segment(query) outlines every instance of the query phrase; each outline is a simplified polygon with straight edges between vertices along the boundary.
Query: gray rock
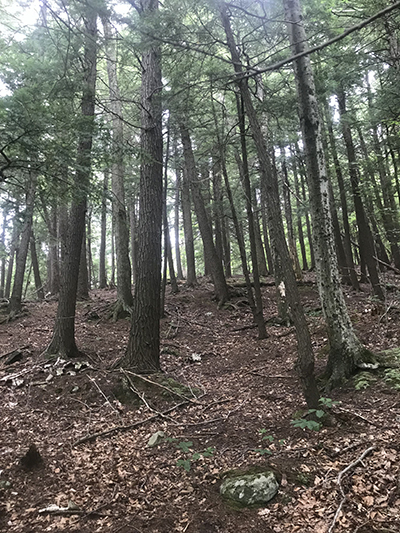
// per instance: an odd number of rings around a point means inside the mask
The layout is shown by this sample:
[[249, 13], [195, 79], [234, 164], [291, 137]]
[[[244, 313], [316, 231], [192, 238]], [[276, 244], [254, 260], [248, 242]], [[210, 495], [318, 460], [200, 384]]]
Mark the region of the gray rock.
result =
[[267, 470], [262, 471], [245, 473], [234, 473], [230, 475], [223, 482], [220, 488], [220, 493], [228, 502], [235, 506], [245, 507], [250, 506], [262, 506], [271, 500], [277, 494], [279, 487], [279, 483], [274, 472]]

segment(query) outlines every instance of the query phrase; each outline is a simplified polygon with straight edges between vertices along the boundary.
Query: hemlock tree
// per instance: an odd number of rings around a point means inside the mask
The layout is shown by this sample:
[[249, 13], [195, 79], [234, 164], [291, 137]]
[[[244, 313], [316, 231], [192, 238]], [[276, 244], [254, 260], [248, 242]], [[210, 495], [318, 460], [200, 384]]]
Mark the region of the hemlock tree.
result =
[[[322, 141], [321, 124], [310, 57], [306, 55], [295, 60], [294, 64], [298, 94], [302, 132], [306, 158], [308, 185], [309, 189], [317, 269], [318, 286], [325, 319], [327, 325], [329, 344], [329, 354], [326, 372], [330, 387], [338, 386], [360, 366], [364, 367], [374, 365], [373, 355], [361, 343], [354, 332], [342, 293], [332, 228], [329, 195], [329, 187]], [[293, 54], [295, 55], [307, 50], [307, 38], [303, 24], [299, 0], [284, 0], [285, 15]]]
[[106, 17], [102, 17], [102, 21], [106, 43], [107, 57], [107, 67], [109, 87], [111, 122], [112, 120], [112, 161], [111, 170], [112, 192], [112, 205], [115, 235], [117, 278], [117, 301], [113, 311], [113, 316], [115, 320], [126, 312], [130, 312], [133, 304], [131, 281], [131, 267], [129, 255], [129, 235], [125, 202], [124, 171], [124, 162], [123, 145], [124, 139], [122, 109], [122, 105], [117, 75], [116, 35], [113, 35], [110, 23]]
[[[140, 373], [150, 373], [160, 370], [160, 301], [161, 279], [161, 245], [163, 197], [162, 193], [163, 165], [162, 115], [161, 94], [162, 87], [161, 72], [161, 50], [149, 36], [152, 32], [143, 31], [142, 45], [144, 50], [140, 62], [142, 70], [141, 99], [141, 158], [139, 204], [137, 274], [132, 314], [132, 321], [127, 351], [122, 361], [122, 366]], [[152, 23], [158, 12], [158, 0], [142, 0], [137, 7], [143, 28]]]
[[74, 357], [80, 354], [75, 341], [75, 323], [76, 301], [79, 267], [82, 243], [84, 234], [88, 189], [90, 185], [91, 167], [91, 155], [94, 123], [96, 75], [97, 45], [96, 41], [97, 33], [97, 12], [91, 5], [86, 5], [82, 15], [83, 21], [84, 45], [83, 68], [83, 93], [81, 102], [82, 128], [79, 134], [74, 179], [75, 192], [68, 217], [69, 225], [67, 235], [64, 257], [61, 266], [60, 289], [56, 320], [51, 341], [45, 352], [50, 355], [57, 354], [68, 357]]

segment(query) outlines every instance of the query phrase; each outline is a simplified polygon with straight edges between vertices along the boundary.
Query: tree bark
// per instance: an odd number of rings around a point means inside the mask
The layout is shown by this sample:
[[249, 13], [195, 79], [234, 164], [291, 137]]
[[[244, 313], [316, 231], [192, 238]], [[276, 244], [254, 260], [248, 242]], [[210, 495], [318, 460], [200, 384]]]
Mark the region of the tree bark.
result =
[[35, 237], [32, 230], [31, 233], [30, 242], [31, 262], [34, 274], [35, 286], [37, 296], [38, 300], [44, 300], [44, 290], [41, 278], [39, 266], [37, 253]]
[[195, 161], [189, 132], [185, 124], [181, 123], [180, 128], [186, 167], [190, 184], [194, 204], [205, 253], [205, 262], [209, 264], [217, 299], [220, 306], [229, 299], [229, 294], [226, 282], [221, 259], [218, 256], [214, 245], [211, 227], [202, 195], [199, 181], [197, 175]]
[[343, 175], [337, 151], [335, 135], [334, 135], [330, 110], [326, 101], [324, 104], [326, 125], [328, 132], [328, 136], [330, 144], [331, 152], [334, 164], [336, 178], [339, 188], [341, 211], [342, 209], [342, 220], [344, 232], [344, 239], [343, 243], [348, 269], [348, 276], [350, 277], [351, 283], [354, 289], [358, 290], [360, 289], [353, 259], [348, 209], [346, 193]]
[[117, 282], [117, 303], [112, 316], [116, 319], [130, 312], [133, 304], [132, 289], [131, 267], [129, 255], [129, 235], [125, 203], [124, 162], [123, 145], [124, 141], [123, 124], [123, 113], [117, 75], [117, 59], [115, 37], [112, 33], [110, 23], [103, 17], [102, 21], [106, 43], [107, 59], [107, 65], [110, 99], [110, 107], [112, 126], [112, 152], [113, 160], [111, 168], [112, 192], [112, 200], [115, 236]]
[[349, 166], [349, 172], [355, 208], [359, 239], [360, 253], [363, 257], [368, 269], [369, 278], [375, 295], [380, 299], [384, 301], [384, 294], [380, 282], [377, 264], [374, 258], [375, 254], [372, 232], [368, 223], [361, 195], [359, 180], [359, 170], [356, 158], [354, 145], [346, 108], [346, 97], [343, 89], [339, 88], [337, 95], [343, 136], [346, 148]]
[[97, 46], [96, 40], [97, 34], [97, 11], [88, 5], [83, 13], [84, 25], [84, 37], [85, 41], [83, 63], [84, 70], [83, 89], [81, 104], [81, 112], [83, 120], [83, 125], [79, 135], [74, 179], [75, 193], [72, 200], [66, 244], [62, 267], [59, 298], [56, 321], [51, 342], [45, 352], [49, 355], [60, 355], [66, 357], [74, 357], [80, 354], [75, 341], [75, 321], [77, 286], [81, 251], [85, 225], [85, 218], [87, 202], [87, 192], [90, 186], [92, 141], [94, 125]]
[[[176, 181], [175, 184], [175, 194], [174, 217], [174, 222], [175, 244], [175, 255], [177, 267], [177, 277], [180, 281], [184, 279], [182, 268], [181, 254], [180, 249], [180, 203], [181, 175], [181, 171], [176, 165], [175, 170]], [[176, 154], [177, 147], [174, 145], [174, 154]], [[173, 159], [176, 160], [176, 155]]]
[[279, 254], [283, 270], [285, 282], [285, 288], [296, 330], [298, 345], [298, 372], [304, 396], [308, 406], [315, 409], [318, 405], [319, 394], [314, 374], [314, 359], [309, 331], [302, 306], [301, 306], [296, 282], [285, 237], [279, 202], [278, 185], [273, 173], [267, 147], [252, 101], [246, 78], [243, 80], [243, 70], [231, 28], [227, 11], [226, 4], [221, 2], [219, 6], [222, 23], [225, 31], [233, 65], [238, 78], [237, 83], [241, 93], [249, 120], [260, 164], [261, 179], [265, 182], [266, 195], [268, 206], [269, 225], [273, 245]]
[[[126, 355], [123, 359], [122, 365], [139, 373], [150, 373], [160, 370], [160, 302], [161, 280], [161, 245], [162, 223], [163, 189], [163, 153], [161, 92], [162, 88], [161, 69], [161, 51], [158, 45], [148, 42], [147, 35], [142, 43], [143, 49], [141, 60], [142, 75], [141, 92], [141, 159], [139, 201], [137, 275], [132, 313], [132, 322]], [[145, 27], [148, 19], [158, 10], [158, 0], [142, 0], [140, 11], [141, 24]]]
[[188, 173], [184, 167], [182, 178], [182, 206], [183, 220], [185, 244], [186, 266], [186, 283], [188, 287], [193, 287], [197, 284], [195, 264], [194, 239], [193, 234], [193, 229], [191, 211], [190, 184], [189, 186]]
[[[345, 303], [341, 287], [332, 229], [328, 182], [322, 141], [321, 124], [312, 69], [309, 56], [302, 56], [294, 62], [300, 111], [300, 118], [306, 157], [308, 185], [310, 196], [314, 243], [316, 251], [318, 286], [328, 332], [329, 350], [327, 369], [328, 387], [338, 386], [355, 371], [357, 365], [365, 362], [365, 357], [371, 355], [362, 345], [354, 332]], [[308, 48], [307, 39], [302, 20], [299, 0], [284, 0], [285, 15], [293, 54], [299, 54]]]
[[8, 309], [11, 318], [20, 312], [22, 307], [22, 297], [25, 269], [32, 229], [34, 205], [37, 181], [37, 175], [33, 173], [29, 173], [26, 197], [26, 206], [24, 216], [24, 223], [21, 235], [19, 250], [16, 261], [16, 265], [14, 279], [13, 288]]
[[260, 282], [259, 265], [257, 250], [255, 224], [255, 219], [252, 206], [252, 193], [250, 181], [247, 152], [245, 118], [245, 114], [243, 97], [239, 97], [237, 93], [236, 100], [238, 117], [242, 159], [237, 154], [237, 161], [244, 191], [246, 204], [246, 210], [248, 221], [248, 227], [250, 243], [250, 251], [252, 263], [255, 300], [254, 320], [258, 329], [258, 338], [263, 339], [267, 338], [267, 333], [263, 313], [263, 306]]
[[107, 287], [106, 260], [106, 243], [107, 221], [107, 195], [108, 187], [109, 173], [108, 169], [105, 169], [104, 172], [103, 191], [102, 195], [101, 212], [101, 236], [100, 240], [99, 263], [99, 288], [103, 289]]

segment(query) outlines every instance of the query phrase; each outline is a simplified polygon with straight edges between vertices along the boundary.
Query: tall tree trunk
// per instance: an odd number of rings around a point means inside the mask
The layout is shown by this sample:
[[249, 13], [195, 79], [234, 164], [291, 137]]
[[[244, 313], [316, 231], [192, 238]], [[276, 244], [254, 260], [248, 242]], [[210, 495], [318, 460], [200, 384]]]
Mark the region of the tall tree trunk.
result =
[[22, 307], [22, 297], [25, 269], [32, 229], [34, 205], [36, 191], [37, 179], [37, 174], [30, 173], [29, 176], [28, 186], [26, 196], [26, 206], [24, 216], [24, 225], [22, 230], [19, 251], [17, 256], [13, 287], [8, 310], [11, 318], [20, 312]]
[[375, 253], [372, 233], [368, 223], [361, 195], [359, 180], [359, 172], [350, 125], [349, 126], [346, 105], [346, 99], [344, 90], [341, 87], [337, 92], [343, 137], [345, 142], [349, 166], [349, 172], [355, 208], [359, 239], [360, 253], [363, 257], [368, 269], [369, 278], [375, 295], [380, 299], [384, 301], [384, 295], [380, 281], [376, 260], [374, 259]]
[[197, 284], [195, 264], [195, 257], [194, 244], [193, 229], [191, 211], [190, 185], [186, 168], [184, 168], [182, 179], [182, 206], [183, 220], [185, 244], [186, 264], [186, 283], [188, 287], [193, 287]]
[[[180, 249], [180, 204], [181, 174], [181, 170], [175, 166], [175, 174], [176, 178], [175, 187], [175, 194], [174, 217], [174, 223], [175, 245], [175, 255], [177, 267], [177, 277], [180, 281], [184, 279], [182, 268], [182, 265]], [[176, 161], [176, 153], [177, 149], [174, 145], [174, 161]]]
[[101, 212], [101, 237], [100, 241], [99, 262], [99, 288], [103, 289], [107, 287], [106, 260], [106, 244], [107, 222], [107, 195], [108, 187], [109, 173], [108, 169], [105, 169], [104, 172], [103, 191], [102, 195]]
[[44, 300], [44, 290], [40, 274], [40, 272], [37, 253], [35, 237], [32, 230], [31, 233], [30, 242], [31, 262], [34, 274], [35, 286], [37, 296], [38, 300]]
[[360, 288], [354, 264], [351, 243], [351, 239], [348, 208], [343, 175], [337, 151], [335, 135], [334, 135], [330, 110], [327, 102], [324, 102], [325, 118], [333, 161], [334, 165], [336, 178], [339, 188], [341, 210], [342, 212], [342, 220], [344, 232], [344, 237], [343, 244], [346, 257], [346, 261], [349, 269], [348, 274], [354, 289], [359, 290]]
[[137, 250], [138, 246], [137, 239], [137, 228], [136, 213], [135, 200], [136, 200], [134, 196], [132, 196], [129, 208], [130, 233], [131, 251], [132, 278], [132, 283], [136, 285], [137, 275]]
[[282, 185], [284, 201], [284, 205], [288, 240], [289, 249], [292, 259], [297, 279], [302, 280], [303, 277], [297, 252], [293, 224], [293, 220], [291, 200], [291, 194], [285, 152], [283, 146], [280, 146], [281, 163], [282, 173]]
[[87, 249], [86, 252], [88, 268], [88, 285], [89, 291], [92, 287], [92, 282], [96, 277], [94, 270], [93, 258], [92, 253], [92, 227], [91, 223], [92, 219], [92, 208], [90, 208], [87, 215], [87, 230], [86, 245]]
[[218, 256], [214, 245], [211, 227], [202, 195], [199, 181], [197, 175], [194, 156], [188, 129], [185, 124], [181, 123], [180, 128], [186, 168], [190, 185], [197, 218], [205, 252], [206, 263], [208, 263], [210, 268], [217, 299], [220, 306], [229, 299], [229, 294], [226, 282], [221, 259]]
[[[141, 155], [138, 230], [137, 278], [132, 313], [132, 322], [126, 354], [122, 362], [123, 366], [134, 370], [139, 373], [148, 373], [160, 370], [160, 302], [161, 280], [161, 245], [162, 223], [163, 189], [163, 153], [161, 92], [162, 88], [161, 69], [161, 49], [154, 43], [149, 43], [147, 34], [142, 44], [143, 50], [141, 61], [142, 74], [141, 95]], [[148, 20], [158, 9], [158, 0], [141, 0], [140, 17], [144, 29]]]
[[83, 91], [81, 103], [81, 112], [83, 120], [83, 127], [79, 134], [76, 162], [76, 170], [74, 176], [74, 195], [69, 216], [69, 224], [64, 259], [63, 257], [59, 298], [56, 321], [51, 342], [46, 351], [48, 355], [59, 354], [66, 357], [74, 357], [80, 354], [75, 341], [75, 321], [77, 286], [80, 258], [85, 225], [85, 218], [87, 203], [87, 192], [90, 186], [92, 141], [93, 137], [95, 106], [96, 68], [97, 50], [97, 13], [95, 9], [87, 5], [83, 14], [85, 28], [84, 33], [85, 45], [83, 63], [84, 68]]
[[243, 98], [237, 94], [236, 99], [239, 127], [241, 146], [241, 150], [242, 160], [237, 154], [237, 161], [241, 177], [245, 195], [246, 206], [246, 210], [248, 221], [248, 227], [250, 243], [250, 251], [252, 264], [255, 301], [255, 307], [254, 320], [258, 329], [258, 338], [263, 339], [267, 338], [267, 333], [263, 313], [263, 306], [259, 273], [259, 263], [257, 253], [256, 235], [255, 226], [255, 219], [252, 206], [252, 192], [251, 188], [247, 153], [246, 134], [245, 115]]
[[[327, 369], [327, 376], [331, 387], [339, 385], [354, 372], [358, 364], [364, 363], [364, 357], [371, 355], [362, 345], [354, 332], [346, 306], [341, 288], [331, 220], [331, 212], [329, 200], [329, 186], [322, 142], [321, 124], [312, 69], [309, 56], [303, 56], [294, 61], [300, 112], [300, 117], [306, 156], [308, 184], [310, 195], [314, 242], [316, 250], [318, 285], [329, 338], [329, 353]], [[307, 39], [303, 25], [299, 0], [284, 0], [285, 15], [293, 54], [299, 54], [307, 49]]]
[[300, 196], [300, 192], [298, 174], [295, 154], [292, 150], [292, 155], [291, 159], [292, 163], [292, 167], [296, 197], [296, 201], [297, 229], [298, 234], [303, 266], [303, 270], [308, 270], [308, 266], [306, 250], [304, 239], [303, 226], [301, 214], [302, 208], [302, 202]]
[[3, 215], [2, 226], [2, 230], [0, 238], [0, 255], [1, 259], [0, 264], [0, 298], [4, 298], [5, 292], [5, 288], [6, 266], [6, 258], [5, 239], [7, 224], [7, 212], [4, 208], [2, 214]]
[[[395, 267], [400, 271], [400, 250], [399, 245], [400, 231], [400, 227], [397, 207], [395, 203], [394, 193], [391, 176], [387, 172], [378, 133], [377, 125], [372, 120], [372, 137], [376, 160], [376, 164], [378, 171], [380, 182], [384, 206], [382, 214], [386, 235], [389, 242], [392, 255]], [[373, 111], [373, 104], [371, 91], [367, 76], [367, 84], [369, 108], [371, 116]]]
[[131, 311], [133, 303], [131, 280], [132, 275], [129, 254], [129, 235], [125, 203], [124, 168], [123, 146], [124, 142], [123, 125], [123, 113], [117, 75], [117, 59], [115, 37], [112, 33], [110, 24], [107, 19], [102, 18], [107, 50], [107, 65], [110, 99], [110, 108], [112, 124], [112, 146], [113, 162], [111, 167], [113, 215], [115, 227], [115, 238], [117, 277], [117, 302], [113, 312], [114, 320]]
[[310, 253], [310, 269], [311, 271], [315, 270], [316, 266], [313, 237], [312, 236], [311, 226], [309, 214], [310, 211], [309, 206], [310, 202], [306, 190], [306, 186], [305, 186], [307, 171], [305, 168], [303, 157], [301, 152], [299, 146], [298, 142], [296, 142], [296, 153], [299, 163], [299, 169], [302, 200], [305, 205], [307, 205], [307, 209], [305, 214], [306, 224], [307, 237]]
[[170, 121], [168, 121], [167, 130], [167, 139], [165, 152], [164, 173], [163, 202], [163, 219], [164, 241], [164, 264], [161, 293], [161, 310], [160, 317], [165, 317], [165, 298], [167, 279], [168, 269], [170, 275], [171, 291], [174, 295], [179, 292], [176, 278], [172, 255], [168, 218], [167, 203], [168, 181], [168, 169], [170, 145]]
[[260, 164], [261, 179], [265, 180], [266, 194], [268, 205], [269, 225], [274, 246], [279, 254], [284, 274], [286, 292], [296, 330], [298, 345], [298, 372], [304, 396], [309, 407], [314, 408], [318, 407], [319, 394], [314, 375], [314, 359], [309, 332], [303, 309], [301, 305], [296, 282], [285, 238], [283, 225], [279, 202], [278, 185], [273, 173], [267, 147], [252, 101], [250, 92], [247, 84], [247, 80], [243, 78], [243, 70], [230, 24], [226, 4], [221, 2], [219, 5], [222, 23], [225, 31], [233, 65], [238, 78], [238, 84], [249, 120]]
[[89, 299], [89, 278], [87, 257], [86, 234], [86, 224], [85, 226], [82, 242], [81, 249], [79, 267], [78, 281], [77, 292], [77, 300], [85, 300]]

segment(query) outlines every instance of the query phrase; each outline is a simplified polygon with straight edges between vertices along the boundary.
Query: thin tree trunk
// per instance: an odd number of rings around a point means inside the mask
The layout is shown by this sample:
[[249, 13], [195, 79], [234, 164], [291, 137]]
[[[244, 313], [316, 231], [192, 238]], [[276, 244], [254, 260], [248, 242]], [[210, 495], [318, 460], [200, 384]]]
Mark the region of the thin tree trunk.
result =
[[88, 210], [87, 219], [87, 232], [86, 245], [87, 249], [86, 252], [88, 268], [88, 289], [91, 290], [92, 288], [92, 281], [96, 279], [96, 274], [95, 276], [94, 268], [92, 252], [92, 229], [91, 225], [92, 213], [92, 207]]
[[246, 78], [243, 80], [243, 70], [230, 24], [225, 2], [219, 4], [221, 18], [227, 39], [232, 61], [235, 71], [239, 78], [238, 84], [249, 120], [260, 164], [261, 179], [265, 180], [266, 196], [268, 204], [269, 225], [274, 246], [279, 254], [284, 273], [285, 283], [285, 288], [289, 302], [296, 331], [298, 343], [298, 370], [304, 396], [309, 407], [314, 408], [318, 407], [319, 394], [314, 375], [314, 359], [308, 327], [300, 300], [296, 282], [285, 238], [279, 203], [278, 185], [273, 173], [267, 147], [252, 101]]
[[297, 252], [293, 225], [293, 221], [291, 199], [291, 194], [289, 181], [285, 154], [283, 146], [280, 146], [280, 150], [282, 170], [282, 185], [284, 201], [284, 205], [288, 239], [289, 249], [291, 255], [296, 276], [298, 280], [302, 280], [303, 277]]
[[185, 244], [186, 264], [186, 283], [188, 287], [194, 287], [197, 283], [195, 265], [195, 261], [194, 242], [191, 209], [190, 187], [186, 168], [184, 168], [182, 179], [182, 206], [183, 220]]
[[36, 241], [32, 230], [31, 233], [30, 242], [31, 262], [34, 274], [35, 286], [37, 296], [38, 300], [44, 300], [44, 290], [41, 278], [36, 247]]
[[[182, 265], [180, 249], [180, 200], [181, 178], [181, 170], [175, 166], [175, 174], [176, 178], [175, 187], [175, 194], [174, 217], [174, 223], [175, 245], [175, 255], [177, 267], [177, 277], [180, 281], [184, 279], [182, 268]], [[175, 155], [177, 150], [176, 146], [174, 146], [174, 153]], [[174, 160], [176, 162], [176, 154]]]
[[[294, 62], [300, 111], [301, 124], [306, 156], [308, 184], [310, 195], [314, 242], [316, 250], [318, 284], [322, 306], [327, 326], [330, 349], [327, 368], [328, 386], [332, 387], [340, 384], [355, 371], [358, 364], [365, 363], [365, 359], [372, 356], [362, 345], [354, 332], [346, 306], [341, 288], [331, 221], [331, 212], [329, 200], [329, 186], [322, 142], [321, 125], [313, 74], [309, 56], [302, 56]], [[299, 54], [307, 49], [307, 39], [302, 20], [299, 0], [284, 0], [285, 15], [293, 54]]]
[[250, 249], [253, 272], [253, 277], [255, 300], [255, 308], [254, 319], [258, 329], [258, 338], [261, 339], [267, 338], [267, 333], [263, 313], [263, 306], [259, 273], [259, 263], [257, 253], [255, 222], [252, 205], [252, 195], [249, 172], [246, 139], [246, 131], [244, 107], [243, 97], [240, 97], [237, 93], [236, 99], [240, 136], [242, 160], [237, 154], [237, 162], [245, 195], [246, 205], [246, 210], [248, 221], [248, 227], [250, 242]]
[[361, 195], [359, 181], [359, 171], [350, 126], [348, 122], [345, 93], [343, 89], [339, 88], [337, 92], [343, 137], [345, 142], [349, 166], [349, 172], [355, 208], [359, 239], [360, 249], [360, 253], [363, 257], [368, 269], [369, 277], [374, 293], [379, 299], [384, 300], [384, 294], [380, 282], [378, 270], [376, 262], [374, 258], [375, 253], [372, 234], [371, 230], [366, 217]]
[[7, 213], [5, 208], [2, 213], [3, 215], [2, 226], [2, 230], [0, 240], [0, 254], [1, 258], [0, 267], [0, 299], [4, 298], [5, 294], [5, 289], [6, 267], [6, 256], [5, 243], [5, 239], [7, 224]]
[[26, 207], [24, 217], [24, 223], [19, 248], [19, 252], [17, 256], [13, 287], [10, 301], [8, 311], [11, 317], [13, 317], [21, 311], [22, 305], [22, 297], [25, 269], [32, 229], [34, 205], [37, 181], [37, 175], [30, 173], [29, 177], [28, 186], [26, 197]]
[[325, 113], [325, 118], [333, 161], [334, 162], [335, 174], [339, 188], [341, 211], [342, 209], [342, 218], [344, 233], [344, 239], [343, 244], [346, 257], [346, 260], [349, 270], [348, 274], [354, 289], [359, 290], [360, 288], [354, 264], [351, 243], [351, 239], [348, 208], [343, 175], [337, 151], [335, 135], [334, 135], [330, 110], [326, 101], [324, 105]]
[[99, 262], [99, 288], [102, 289], [107, 288], [106, 258], [106, 245], [107, 223], [107, 198], [109, 175], [109, 170], [105, 168], [104, 175], [103, 188], [101, 210], [101, 237], [100, 241]]
[[191, 188], [193, 200], [204, 248], [206, 260], [210, 267], [212, 277], [217, 299], [220, 306], [229, 299], [229, 294], [226, 282], [221, 259], [218, 256], [214, 245], [211, 227], [202, 195], [200, 184], [197, 177], [195, 162], [189, 132], [185, 125], [181, 123], [180, 128], [186, 167]]
[[123, 121], [123, 113], [117, 75], [117, 59], [115, 37], [112, 33], [110, 23], [103, 16], [102, 21], [106, 41], [107, 59], [107, 68], [109, 85], [111, 118], [112, 122], [112, 142], [113, 162], [111, 168], [113, 217], [114, 221], [117, 276], [117, 302], [113, 312], [114, 320], [130, 312], [133, 304], [131, 267], [129, 255], [129, 235], [125, 203], [124, 166], [123, 148], [124, 144]]
[[297, 228], [299, 240], [302, 259], [303, 269], [304, 271], [308, 270], [308, 266], [307, 257], [304, 239], [303, 226], [301, 214], [302, 207], [302, 203], [300, 197], [300, 193], [298, 175], [295, 153], [292, 150], [292, 158], [291, 156], [292, 163], [292, 167], [296, 197]]

